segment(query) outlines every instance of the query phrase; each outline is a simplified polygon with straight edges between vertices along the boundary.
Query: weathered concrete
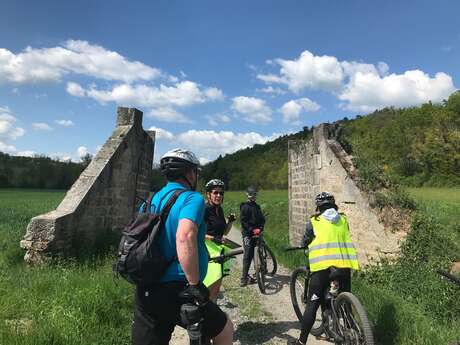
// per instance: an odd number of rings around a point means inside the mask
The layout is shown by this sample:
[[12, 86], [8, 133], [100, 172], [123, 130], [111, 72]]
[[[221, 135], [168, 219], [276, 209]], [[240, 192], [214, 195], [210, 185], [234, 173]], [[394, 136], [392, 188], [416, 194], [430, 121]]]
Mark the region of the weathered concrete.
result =
[[340, 211], [346, 214], [350, 225], [351, 235], [358, 251], [359, 260], [361, 264], [367, 264], [372, 260], [376, 260], [383, 256], [393, 255], [399, 251], [399, 241], [404, 236], [403, 232], [390, 228], [380, 212], [370, 206], [368, 196], [360, 190], [355, 180], [357, 174], [350, 157], [333, 137], [335, 127], [323, 124], [314, 128], [313, 139], [308, 142], [302, 141], [290, 141], [288, 153], [289, 163], [289, 216], [290, 238], [291, 244], [298, 245], [304, 233], [306, 221], [315, 211], [314, 198], [320, 191], [328, 191], [334, 195]]
[[97, 241], [110, 232], [119, 232], [131, 218], [136, 204], [136, 195], [143, 198], [147, 196], [150, 188], [155, 132], [145, 132], [142, 127], [142, 112], [133, 108], [125, 108], [120, 107], [117, 111], [117, 125], [113, 133], [67, 193], [65, 197], [56, 210], [33, 218], [27, 228], [26, 234], [20, 244], [27, 251], [24, 258], [28, 263], [40, 263], [50, 256], [57, 255], [68, 256], [78, 254], [78, 250], [89, 248], [95, 245]]

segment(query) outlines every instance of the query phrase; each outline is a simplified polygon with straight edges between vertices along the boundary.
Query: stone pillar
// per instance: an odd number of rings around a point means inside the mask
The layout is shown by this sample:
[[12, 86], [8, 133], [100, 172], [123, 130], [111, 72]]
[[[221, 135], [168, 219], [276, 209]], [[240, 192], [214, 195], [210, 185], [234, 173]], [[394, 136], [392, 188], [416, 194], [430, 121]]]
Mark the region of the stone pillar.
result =
[[305, 230], [305, 224], [307, 220], [315, 211], [314, 197], [321, 191], [328, 191], [334, 195], [340, 212], [345, 212], [350, 225], [351, 236], [358, 250], [358, 256], [361, 264], [366, 264], [374, 259], [378, 259], [388, 253], [393, 254], [398, 251], [398, 247], [401, 234], [394, 233], [385, 227], [380, 220], [377, 210], [371, 208], [366, 193], [360, 190], [354, 179], [358, 176], [350, 156], [344, 151], [340, 145], [330, 134], [334, 132], [329, 130], [328, 125], [322, 124], [313, 129], [313, 139], [308, 142], [296, 141], [289, 141], [288, 157], [289, 161], [289, 223], [290, 241], [292, 245], [298, 245]]
[[119, 107], [117, 111], [117, 125], [113, 133], [67, 193], [65, 197], [56, 210], [33, 218], [27, 228], [26, 234], [20, 244], [22, 248], [26, 249], [25, 260], [31, 263], [38, 263], [43, 261], [51, 255], [67, 256], [78, 255], [80, 251], [92, 248], [100, 241], [104, 241], [111, 237], [111, 233], [118, 234], [131, 218], [140, 198], [146, 198], [150, 189], [151, 173], [153, 161], [154, 143], [155, 136], [153, 132], [147, 132], [142, 129], [142, 112], [136, 109]]

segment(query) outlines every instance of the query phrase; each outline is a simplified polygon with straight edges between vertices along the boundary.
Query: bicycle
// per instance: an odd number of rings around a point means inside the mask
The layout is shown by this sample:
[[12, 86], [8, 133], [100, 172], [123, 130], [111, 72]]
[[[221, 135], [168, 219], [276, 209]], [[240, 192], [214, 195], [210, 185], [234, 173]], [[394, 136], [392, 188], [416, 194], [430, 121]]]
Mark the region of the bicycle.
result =
[[[326, 307], [324, 311], [320, 305], [317, 315], [316, 320], [310, 332], [314, 336], [320, 339], [324, 333], [323, 338], [336, 344], [349, 345], [353, 344], [360, 345], [374, 345], [374, 340], [371, 326], [364, 308], [356, 296], [349, 292], [341, 292], [337, 281], [333, 281], [334, 286], [337, 290], [333, 289], [325, 291], [325, 301]], [[311, 274], [308, 266], [303, 266], [294, 270], [291, 276], [290, 288], [291, 300], [296, 314], [300, 322], [302, 322], [303, 316], [307, 301], [308, 291], [308, 286]], [[285, 249], [286, 251], [303, 250], [308, 262], [308, 247], [293, 247]]]
[[277, 268], [277, 262], [275, 257], [272, 251], [266, 244], [263, 238], [262, 232], [258, 235], [252, 237], [256, 240], [256, 245], [254, 249], [254, 265], [255, 275], [258, 285], [259, 289], [264, 295], [266, 291], [266, 281], [265, 276], [272, 276], [276, 274]]
[[[186, 327], [190, 342], [190, 345], [205, 345], [210, 344], [209, 339], [202, 338], [201, 329], [203, 320], [201, 314], [200, 305], [190, 302], [188, 303], [184, 303], [181, 307], [180, 314], [182, 323]], [[220, 255], [215, 257], [209, 258], [209, 262], [210, 261], [216, 262], [221, 264], [230, 259], [238, 255], [243, 253], [243, 249], [234, 249], [225, 254]], [[182, 297], [189, 298], [189, 296], [185, 294], [182, 294]]]

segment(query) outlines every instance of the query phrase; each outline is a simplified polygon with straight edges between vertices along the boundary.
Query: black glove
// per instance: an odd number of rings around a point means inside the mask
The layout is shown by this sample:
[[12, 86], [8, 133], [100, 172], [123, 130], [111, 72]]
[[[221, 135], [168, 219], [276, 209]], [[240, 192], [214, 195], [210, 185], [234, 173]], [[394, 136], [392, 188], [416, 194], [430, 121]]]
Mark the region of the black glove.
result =
[[236, 220], [236, 218], [235, 214], [231, 213], [228, 217], [228, 222], [232, 222]]
[[209, 301], [209, 291], [207, 287], [201, 282], [195, 285], [188, 285], [188, 286], [183, 292], [183, 296], [193, 299], [199, 306], [203, 306], [204, 305]]
[[223, 238], [219, 236], [214, 236], [213, 238], [213, 242], [219, 245], [221, 245], [223, 242]]

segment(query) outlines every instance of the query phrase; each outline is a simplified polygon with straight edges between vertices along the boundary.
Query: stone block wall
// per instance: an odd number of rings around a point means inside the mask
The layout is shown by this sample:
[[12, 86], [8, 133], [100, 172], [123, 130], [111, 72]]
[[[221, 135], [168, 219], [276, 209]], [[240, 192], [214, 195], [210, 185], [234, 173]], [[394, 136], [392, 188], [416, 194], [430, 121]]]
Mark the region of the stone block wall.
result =
[[352, 238], [358, 251], [358, 257], [361, 264], [366, 264], [390, 253], [396, 253], [399, 249], [400, 234], [396, 234], [389, 230], [380, 222], [379, 217], [375, 209], [371, 208], [366, 194], [360, 190], [353, 179], [357, 175], [350, 158], [342, 148], [339, 143], [330, 136], [331, 128], [324, 124], [314, 128], [313, 139], [308, 142], [289, 141], [289, 222], [290, 240], [292, 245], [298, 245], [305, 230], [305, 224], [307, 220], [315, 211], [314, 197], [321, 191], [328, 191], [334, 195], [340, 212], [344, 212], [348, 219]]
[[71, 256], [78, 254], [79, 250], [91, 248], [101, 237], [111, 232], [119, 233], [132, 217], [137, 203], [136, 197], [146, 198], [149, 192], [153, 159], [153, 153], [155, 136], [153, 132], [145, 132], [142, 127], [142, 112], [133, 108], [125, 108], [119, 107], [117, 113], [117, 125], [113, 133], [67, 193], [65, 197], [56, 210], [33, 218], [27, 228], [26, 234], [20, 244], [26, 251], [25, 260], [31, 263], [38, 263], [53, 255]]

